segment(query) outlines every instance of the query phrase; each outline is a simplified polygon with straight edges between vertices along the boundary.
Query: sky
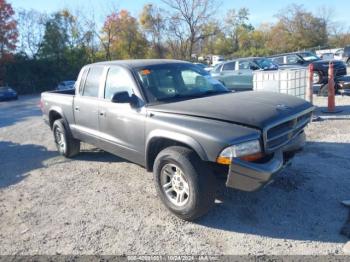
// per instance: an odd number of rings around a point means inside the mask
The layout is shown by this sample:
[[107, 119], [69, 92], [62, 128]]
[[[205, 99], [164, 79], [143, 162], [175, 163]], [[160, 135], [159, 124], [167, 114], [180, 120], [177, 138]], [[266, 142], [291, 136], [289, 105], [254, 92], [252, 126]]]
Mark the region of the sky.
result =
[[[333, 20], [347, 28], [350, 27], [350, 20], [349, 16], [350, 4], [350, 0], [306, 0], [302, 1], [298, 0], [246, 0], [242, 1], [232, 0], [217, 0], [223, 4], [218, 9], [216, 16], [216, 19], [220, 20], [226, 12], [227, 10], [232, 8], [237, 9], [244, 7], [248, 8], [250, 12], [250, 20], [253, 25], [257, 26], [262, 23], [271, 23], [275, 21], [274, 15], [278, 14], [280, 10], [293, 3], [303, 5], [308, 10], [316, 14], [321, 7], [332, 8], [333, 12]], [[63, 8], [68, 8], [74, 10], [82, 10], [88, 14], [95, 13], [96, 18], [102, 21], [107, 14], [113, 9], [126, 9], [130, 11], [133, 16], [138, 16], [144, 4], [149, 3], [153, 3], [157, 5], [162, 6], [161, 0], [90, 0], [6, 0], [16, 8], [33, 9], [50, 13]]]

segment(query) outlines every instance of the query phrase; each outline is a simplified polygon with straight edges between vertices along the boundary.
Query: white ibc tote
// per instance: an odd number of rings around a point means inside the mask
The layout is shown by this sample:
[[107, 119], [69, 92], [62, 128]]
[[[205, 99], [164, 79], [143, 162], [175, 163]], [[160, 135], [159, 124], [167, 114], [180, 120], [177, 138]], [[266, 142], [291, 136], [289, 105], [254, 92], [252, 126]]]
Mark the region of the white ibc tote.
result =
[[307, 96], [306, 91], [308, 87], [308, 70], [303, 68], [299, 68], [295, 69], [288, 69], [265, 71], [254, 71], [253, 76], [253, 90], [258, 91], [262, 91], [277, 92], [299, 97], [306, 100]]

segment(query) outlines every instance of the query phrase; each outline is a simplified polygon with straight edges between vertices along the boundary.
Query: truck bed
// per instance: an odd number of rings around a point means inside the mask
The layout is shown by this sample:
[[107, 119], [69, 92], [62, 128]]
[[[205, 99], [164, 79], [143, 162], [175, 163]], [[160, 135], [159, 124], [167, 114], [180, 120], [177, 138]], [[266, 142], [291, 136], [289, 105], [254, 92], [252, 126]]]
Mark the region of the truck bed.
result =
[[45, 116], [48, 118], [51, 110], [60, 110], [60, 112], [64, 117], [67, 121], [67, 123], [71, 124], [75, 123], [74, 115], [73, 111], [73, 107], [75, 91], [74, 89], [70, 89], [68, 90], [51, 91], [41, 93], [41, 98], [42, 110]]
[[69, 89], [65, 90], [57, 90], [44, 92], [44, 93], [49, 94], [55, 94], [70, 95], [74, 95], [75, 93], [75, 89]]

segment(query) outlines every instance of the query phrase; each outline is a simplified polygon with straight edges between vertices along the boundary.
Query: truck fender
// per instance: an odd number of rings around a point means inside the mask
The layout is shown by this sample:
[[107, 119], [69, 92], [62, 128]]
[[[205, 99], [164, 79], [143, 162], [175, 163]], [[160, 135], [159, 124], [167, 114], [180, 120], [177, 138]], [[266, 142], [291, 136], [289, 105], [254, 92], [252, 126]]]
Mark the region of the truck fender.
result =
[[[56, 106], [52, 106], [49, 110], [49, 119], [52, 112], [54, 112], [60, 115], [62, 118], [64, 122], [66, 128], [70, 133], [70, 130], [69, 125], [65, 116], [62, 109], [60, 107]], [[52, 124], [54, 124], [50, 122], [50, 127], [52, 127]], [[50, 121], [50, 119], [48, 120]]]
[[169, 131], [158, 129], [151, 131], [146, 140], [146, 148], [145, 152], [146, 158], [146, 167], [148, 171], [151, 167], [148, 166], [149, 160], [149, 156], [150, 146], [155, 139], [166, 139], [181, 143], [186, 145], [195, 151], [198, 155], [203, 161], [208, 161], [208, 158], [206, 153], [200, 143], [193, 138], [189, 136], [180, 133]]

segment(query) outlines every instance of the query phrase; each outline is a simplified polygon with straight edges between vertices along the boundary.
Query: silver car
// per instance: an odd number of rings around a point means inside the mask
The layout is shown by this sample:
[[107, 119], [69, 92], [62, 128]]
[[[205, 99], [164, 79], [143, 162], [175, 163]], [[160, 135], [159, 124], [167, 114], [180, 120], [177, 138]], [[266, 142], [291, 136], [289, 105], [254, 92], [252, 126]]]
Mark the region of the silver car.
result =
[[245, 58], [234, 60], [228, 61], [216, 66], [211, 72], [211, 75], [222, 83], [228, 88], [232, 90], [239, 91], [245, 91], [253, 89], [253, 72], [257, 70], [278, 70], [278, 65], [269, 60], [270, 59], [253, 57], [251, 58]]

